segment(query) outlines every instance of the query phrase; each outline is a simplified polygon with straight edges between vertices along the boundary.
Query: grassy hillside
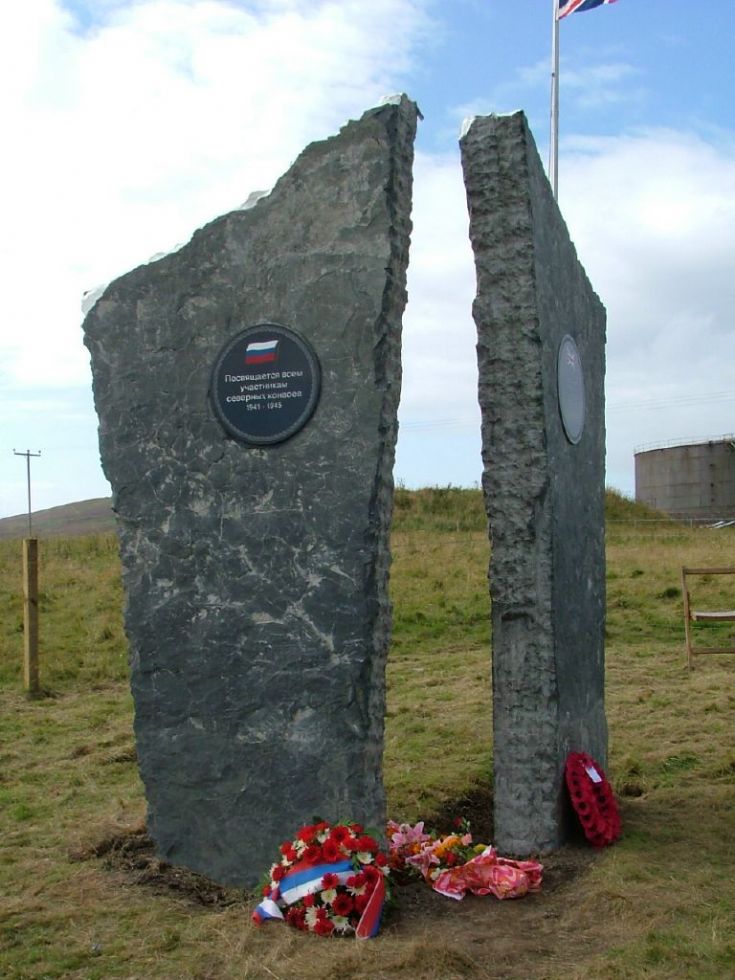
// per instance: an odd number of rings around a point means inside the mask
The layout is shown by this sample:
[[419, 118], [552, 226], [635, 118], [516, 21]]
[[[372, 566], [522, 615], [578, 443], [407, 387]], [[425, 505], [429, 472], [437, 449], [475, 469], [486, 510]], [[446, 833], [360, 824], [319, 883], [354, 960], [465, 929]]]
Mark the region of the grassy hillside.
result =
[[[720, 978], [735, 974], [735, 749], [735, 657], [701, 658], [691, 675], [685, 668], [679, 566], [735, 564], [735, 532], [610, 521], [608, 528], [607, 708], [610, 731], [609, 774], [620, 799], [624, 839], [601, 854], [576, 844], [547, 859], [542, 894], [511, 903], [479, 898], [456, 904], [412, 885], [398, 891], [401, 908], [374, 942], [329, 941], [274, 927], [257, 930], [247, 920], [252, 899], [171, 871], [141, 850], [145, 805], [136, 767], [116, 542], [111, 534], [41, 542], [41, 622], [42, 682], [49, 696], [30, 702], [20, 690], [22, 638], [19, 542], [0, 541], [0, 975], [4, 978], [243, 978], [303, 980], [331, 975], [350, 980], [484, 978]], [[392, 581], [394, 632], [388, 671], [385, 778], [391, 816], [411, 820], [465, 812], [485, 837], [491, 805], [492, 736], [486, 534], [479, 492], [449, 489], [397, 492]], [[711, 603], [733, 603], [733, 587], [724, 579], [700, 582]]]
[[[401, 530], [418, 529], [427, 524], [437, 530], [481, 530], [486, 526], [481, 492], [477, 489], [446, 486], [412, 491], [398, 486], [395, 495], [395, 527]], [[111, 509], [111, 498], [94, 498], [35, 512], [32, 516], [33, 535], [42, 538], [64, 536], [71, 537], [89, 534], [102, 534], [114, 530], [114, 515]], [[606, 493], [606, 515], [608, 520], [660, 519], [662, 515], [626, 497], [615, 490], [608, 489]], [[28, 533], [28, 515], [18, 515], [0, 520], [0, 539], [24, 538]]]
[[[53, 536], [73, 536], [102, 533], [114, 530], [114, 515], [111, 511], [111, 498], [96, 498], [33, 512], [32, 517], [32, 529], [34, 536], [45, 538]], [[0, 519], [0, 539], [22, 538], [28, 536], [28, 519], [27, 514]]]

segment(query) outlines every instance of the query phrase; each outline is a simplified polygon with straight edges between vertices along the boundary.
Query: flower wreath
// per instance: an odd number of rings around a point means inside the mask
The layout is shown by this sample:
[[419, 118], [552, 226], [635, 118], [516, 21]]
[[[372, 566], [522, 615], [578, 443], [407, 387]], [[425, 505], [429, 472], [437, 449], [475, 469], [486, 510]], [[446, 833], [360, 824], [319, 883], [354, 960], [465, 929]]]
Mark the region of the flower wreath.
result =
[[381, 851], [377, 842], [359, 823], [339, 823], [333, 826], [321, 820], [315, 824], [302, 827], [294, 840], [285, 842], [280, 846], [281, 859], [270, 867], [262, 891], [263, 899], [253, 914], [253, 921], [259, 925], [268, 920], [283, 921], [299, 929], [325, 936], [335, 934], [354, 934], [358, 938], [370, 938], [378, 933], [383, 904], [389, 895], [386, 879], [389, 872], [387, 855]]
[[599, 848], [612, 844], [620, 836], [621, 823], [615, 798], [612, 790], [602, 769], [591, 756], [583, 752], [573, 752], [568, 755], [565, 766], [565, 777], [572, 804], [579, 818], [585, 835], [592, 845]]

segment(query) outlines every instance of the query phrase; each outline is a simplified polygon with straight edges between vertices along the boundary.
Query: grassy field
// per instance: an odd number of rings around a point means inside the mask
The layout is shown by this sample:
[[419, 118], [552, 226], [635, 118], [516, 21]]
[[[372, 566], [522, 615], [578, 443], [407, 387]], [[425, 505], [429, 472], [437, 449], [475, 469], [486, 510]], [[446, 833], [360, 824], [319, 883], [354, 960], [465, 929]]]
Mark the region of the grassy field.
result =
[[[690, 674], [685, 665], [679, 568], [688, 565], [735, 564], [735, 533], [646, 522], [647, 516], [619, 497], [608, 496], [607, 712], [610, 730], [609, 775], [620, 799], [624, 839], [600, 854], [577, 844], [548, 859], [542, 893], [516, 902], [476, 899], [454, 904], [419, 885], [399, 889], [399, 909], [373, 943], [324, 940], [277, 927], [256, 930], [249, 922], [251, 897], [173, 872], [138, 848], [146, 809], [135, 760], [116, 544], [111, 535], [41, 541], [41, 631], [43, 699], [28, 700], [21, 691], [22, 618], [19, 541], [0, 541], [0, 978], [241, 978], [307, 980], [332, 974], [348, 980], [390, 978], [720, 978], [735, 974], [735, 657], [701, 657]], [[462, 811], [479, 818], [490, 810], [492, 754], [486, 535], [479, 492], [445, 489], [397, 492], [392, 579], [394, 634], [389, 665], [385, 771], [390, 816], [411, 820]], [[697, 583], [708, 603], [733, 607], [733, 585], [722, 577]]]

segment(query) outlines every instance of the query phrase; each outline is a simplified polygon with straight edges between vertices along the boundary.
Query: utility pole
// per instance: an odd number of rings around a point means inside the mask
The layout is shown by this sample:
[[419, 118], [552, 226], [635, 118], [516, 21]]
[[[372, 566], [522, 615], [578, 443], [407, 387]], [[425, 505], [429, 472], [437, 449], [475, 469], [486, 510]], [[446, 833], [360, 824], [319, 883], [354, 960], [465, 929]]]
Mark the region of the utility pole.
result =
[[41, 456], [41, 450], [33, 454], [29, 449], [22, 453], [13, 449], [13, 453], [17, 456], [25, 456], [27, 464], [27, 489], [28, 511], [28, 537], [32, 539], [32, 519], [31, 496], [30, 461], [32, 458]]
[[558, 196], [558, 143], [559, 121], [559, 33], [558, 0], [552, 0], [552, 40], [550, 134], [549, 178], [555, 200]]
[[41, 450], [34, 454], [29, 450], [22, 452], [13, 450], [14, 455], [26, 457], [27, 469], [28, 515], [28, 538], [23, 540], [24, 641], [24, 687], [33, 698], [40, 695], [38, 641], [38, 540], [32, 537], [32, 522], [30, 460], [41, 455]]

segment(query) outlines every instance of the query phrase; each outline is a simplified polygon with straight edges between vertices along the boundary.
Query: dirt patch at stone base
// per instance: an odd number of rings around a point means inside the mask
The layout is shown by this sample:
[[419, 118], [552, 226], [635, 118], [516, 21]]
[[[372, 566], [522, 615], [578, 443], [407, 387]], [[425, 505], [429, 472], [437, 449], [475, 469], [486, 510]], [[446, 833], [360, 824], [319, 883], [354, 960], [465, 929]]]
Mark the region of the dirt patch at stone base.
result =
[[[385, 914], [380, 936], [387, 940], [386, 953], [396, 941], [401, 950], [416, 950], [405, 963], [385, 962], [381, 976], [504, 978], [511, 980], [562, 975], [574, 961], [596, 953], [600, 947], [590, 919], [589, 891], [584, 878], [594, 864], [598, 852], [580, 842], [541, 859], [544, 867], [542, 890], [521, 899], [500, 901], [491, 896], [468, 896], [462, 901], [453, 901], [432, 891], [423, 881], [398, 875], [394, 881], [395, 905]], [[157, 894], [171, 896], [195, 906], [216, 910], [241, 907], [246, 922], [257, 899], [244, 889], [224, 887], [200, 875], [157, 858], [154, 845], [144, 826], [112, 833], [71, 857], [76, 860], [98, 859], [125, 884], [146, 888]], [[426, 824], [439, 833], [448, 832], [456, 815], [469, 821], [476, 840], [488, 840], [492, 817], [489, 788], [478, 787], [439, 812]], [[448, 961], [437, 964], [438, 973], [431, 972], [430, 957], [459, 957], [450, 971]], [[305, 971], [304, 963], [290, 963], [290, 968]], [[347, 970], [345, 975], [357, 978], [367, 974]], [[333, 955], [331, 943], [324, 947], [325, 955]], [[275, 945], [283, 941], [268, 933]]]

